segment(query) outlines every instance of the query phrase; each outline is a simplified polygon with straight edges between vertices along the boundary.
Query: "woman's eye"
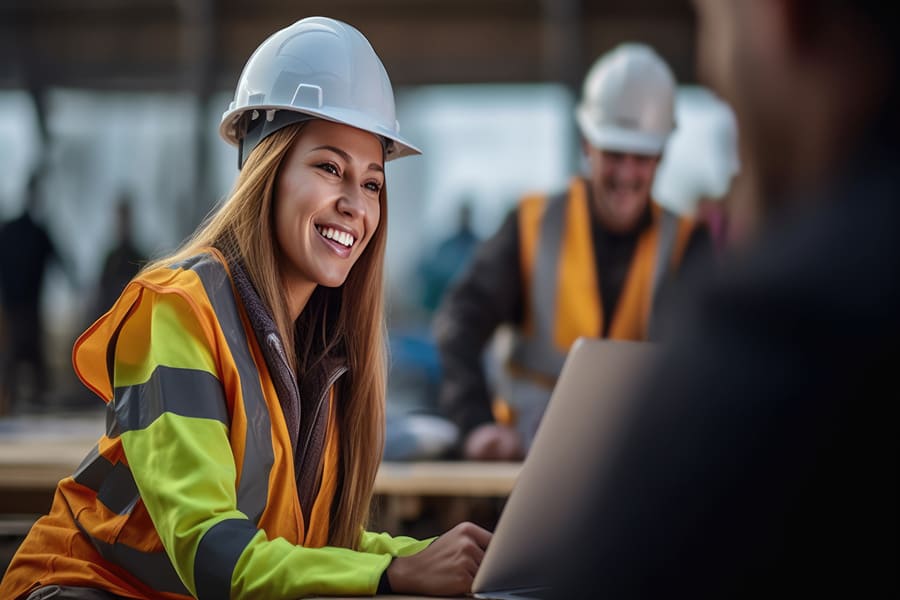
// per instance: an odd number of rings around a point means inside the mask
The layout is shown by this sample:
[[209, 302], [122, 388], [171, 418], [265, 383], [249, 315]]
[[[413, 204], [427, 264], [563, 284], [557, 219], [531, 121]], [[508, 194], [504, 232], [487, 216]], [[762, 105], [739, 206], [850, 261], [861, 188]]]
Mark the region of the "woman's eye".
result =
[[376, 192], [380, 192], [381, 186], [379, 183], [375, 182], [369, 182], [365, 184], [365, 187], [371, 191]]
[[339, 172], [336, 166], [332, 163], [323, 163], [316, 166], [325, 171], [334, 175], [339, 175]]

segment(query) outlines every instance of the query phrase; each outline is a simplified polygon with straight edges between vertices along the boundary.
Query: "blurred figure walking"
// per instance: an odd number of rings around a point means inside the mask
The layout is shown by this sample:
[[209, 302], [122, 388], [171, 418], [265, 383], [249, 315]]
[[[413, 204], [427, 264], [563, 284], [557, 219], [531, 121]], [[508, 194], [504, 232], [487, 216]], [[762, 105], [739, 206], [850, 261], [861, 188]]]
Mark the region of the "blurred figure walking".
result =
[[0, 371], [0, 414], [14, 406], [39, 407], [45, 402], [44, 394], [48, 386], [48, 374], [44, 346], [44, 326], [41, 313], [41, 301], [47, 267], [53, 260], [61, 264], [60, 256], [38, 215], [40, 211], [39, 176], [34, 173], [28, 181], [24, 209], [21, 215], [0, 226], [0, 302], [2, 306], [3, 330], [2, 367]]
[[146, 261], [146, 257], [136, 246], [133, 238], [131, 202], [127, 195], [122, 195], [116, 206], [116, 241], [106, 255], [97, 288], [96, 301], [93, 318], [97, 318], [107, 311], [114, 303], [130, 280], [136, 275], [140, 268]]

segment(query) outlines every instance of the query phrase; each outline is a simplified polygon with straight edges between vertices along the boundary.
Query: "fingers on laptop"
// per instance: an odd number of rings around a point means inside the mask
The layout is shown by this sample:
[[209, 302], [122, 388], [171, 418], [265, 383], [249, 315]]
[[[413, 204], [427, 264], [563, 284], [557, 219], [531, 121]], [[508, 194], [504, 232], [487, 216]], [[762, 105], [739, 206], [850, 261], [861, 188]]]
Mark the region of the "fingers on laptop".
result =
[[424, 550], [412, 556], [395, 558], [388, 568], [388, 578], [393, 592], [435, 595], [458, 595], [468, 593], [492, 534], [478, 526], [464, 521], [438, 538]]
[[486, 549], [491, 540], [493, 533], [471, 522], [463, 522], [455, 527], [464, 529], [465, 534], [471, 537], [478, 545], [482, 550]]

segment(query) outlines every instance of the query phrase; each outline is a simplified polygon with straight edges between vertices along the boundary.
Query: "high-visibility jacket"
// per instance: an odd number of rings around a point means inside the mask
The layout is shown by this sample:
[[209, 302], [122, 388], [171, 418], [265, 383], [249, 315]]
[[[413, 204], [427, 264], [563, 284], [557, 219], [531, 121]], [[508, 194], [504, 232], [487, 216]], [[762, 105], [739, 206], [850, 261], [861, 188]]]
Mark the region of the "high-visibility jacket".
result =
[[[523, 198], [518, 209], [521, 272], [526, 293], [524, 324], [514, 335], [505, 382], [501, 382], [501, 394], [512, 406], [516, 413], [517, 426], [528, 441], [534, 433], [569, 349], [578, 337], [600, 337], [606, 329], [611, 340], [648, 340], [655, 293], [666, 272], [679, 265], [694, 226], [692, 221], [653, 205], [652, 222], [639, 236], [627, 275], [613, 314], [606, 312], [602, 303], [591, 226], [592, 219], [586, 185], [582, 178], [574, 178], [566, 193], [555, 197], [535, 196]], [[608, 328], [603, 327], [606, 320], [610, 321]]]
[[36, 522], [15, 556], [0, 586], [0, 598], [18, 598], [37, 587], [52, 584], [92, 587], [133, 598], [295, 598], [311, 594], [373, 594], [392, 557], [418, 553], [430, 542], [361, 532], [360, 552], [325, 546], [339, 474], [339, 433], [336, 421], [334, 376], [321, 393], [329, 399], [324, 449], [318, 470], [320, 482], [311, 507], [300, 507], [291, 438], [263, 353], [222, 257], [212, 249], [176, 265], [142, 274], [126, 288], [114, 307], [79, 338], [73, 352], [73, 362], [80, 379], [107, 402], [107, 430], [73, 475], [59, 482], [50, 513]]

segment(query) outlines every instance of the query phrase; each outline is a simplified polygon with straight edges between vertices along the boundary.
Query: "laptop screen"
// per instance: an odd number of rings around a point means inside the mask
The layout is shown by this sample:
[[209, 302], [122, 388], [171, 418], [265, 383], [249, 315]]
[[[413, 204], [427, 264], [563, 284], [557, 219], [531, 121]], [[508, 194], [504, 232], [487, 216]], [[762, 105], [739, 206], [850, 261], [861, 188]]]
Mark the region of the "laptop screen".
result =
[[573, 543], [586, 520], [587, 498], [603, 473], [604, 459], [616, 446], [620, 423], [625, 416], [632, 387], [638, 380], [637, 373], [645, 369], [659, 350], [652, 343], [588, 339], [583, 338], [576, 341], [568, 355], [522, 470], [504, 509], [473, 585], [475, 596], [492, 598], [541, 597], [540, 590], [550, 585], [551, 569], [548, 560], [557, 563], [567, 560], [567, 553], [575, 551]]

